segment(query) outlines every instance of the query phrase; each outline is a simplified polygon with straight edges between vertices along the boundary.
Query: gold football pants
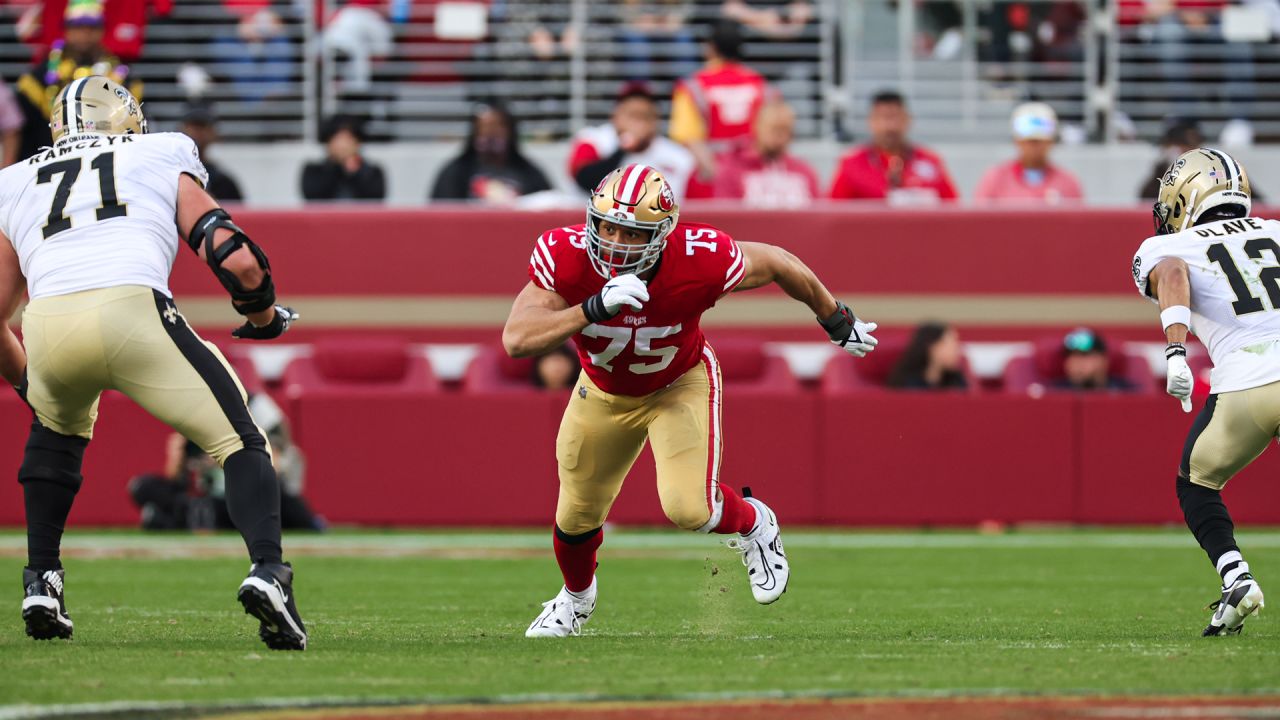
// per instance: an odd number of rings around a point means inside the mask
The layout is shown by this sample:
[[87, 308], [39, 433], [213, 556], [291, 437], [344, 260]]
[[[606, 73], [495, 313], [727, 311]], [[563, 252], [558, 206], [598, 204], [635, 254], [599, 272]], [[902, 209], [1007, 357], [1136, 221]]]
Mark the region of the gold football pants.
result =
[[601, 526], [620, 490], [625, 477], [639, 455], [646, 441], [650, 442], [656, 462], [658, 494], [666, 516], [680, 528], [709, 532], [719, 523], [723, 503], [718, 491], [721, 450], [721, 379], [718, 364], [710, 347], [704, 347], [702, 361], [667, 387], [640, 397], [613, 395], [600, 390], [583, 371], [564, 414], [556, 443], [560, 488], [556, 516], [557, 526], [568, 535], [580, 534]]
[[1196, 419], [1185, 443], [1180, 474], [1193, 483], [1220, 491], [1230, 479], [1259, 456], [1280, 431], [1280, 381], [1251, 389], [1212, 395]]
[[60, 434], [91, 438], [102, 390], [112, 389], [120, 391], [157, 418], [201, 447], [221, 464], [230, 455], [248, 446], [270, 451], [264, 435], [248, 413], [244, 388], [218, 349], [195, 334], [169, 298], [151, 288], [123, 286], [32, 300], [23, 314], [23, 339], [28, 358], [27, 399], [41, 425]]

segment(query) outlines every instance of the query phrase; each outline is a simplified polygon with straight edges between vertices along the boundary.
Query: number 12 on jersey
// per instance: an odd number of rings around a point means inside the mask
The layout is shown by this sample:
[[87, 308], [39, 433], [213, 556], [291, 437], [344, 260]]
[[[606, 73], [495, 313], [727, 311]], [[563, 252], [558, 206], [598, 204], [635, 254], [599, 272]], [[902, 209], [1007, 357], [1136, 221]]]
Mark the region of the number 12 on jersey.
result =
[[[55, 176], [62, 175], [55, 191], [47, 221], [42, 230], [44, 240], [72, 227], [71, 219], [64, 214], [73, 187], [83, 169], [83, 158], [75, 158], [56, 162], [40, 167], [37, 176], [37, 184], [50, 183]], [[127, 215], [127, 205], [118, 202], [114, 166], [114, 152], [107, 152], [94, 157], [89, 166], [98, 173], [101, 203], [96, 212], [97, 221]]]
[[[1239, 316], [1261, 311], [1267, 309], [1261, 299], [1253, 295], [1243, 275], [1226, 247], [1223, 243], [1216, 243], [1208, 248], [1206, 255], [1210, 261], [1221, 266], [1236, 298], [1232, 305], [1235, 314]], [[1273, 310], [1280, 309], [1280, 267], [1272, 266], [1261, 269], [1258, 278], [1265, 288]], [[1275, 261], [1280, 262], [1280, 246], [1272, 238], [1254, 238], [1244, 244], [1245, 253], [1252, 259], [1262, 260], [1264, 252], [1270, 252]]]

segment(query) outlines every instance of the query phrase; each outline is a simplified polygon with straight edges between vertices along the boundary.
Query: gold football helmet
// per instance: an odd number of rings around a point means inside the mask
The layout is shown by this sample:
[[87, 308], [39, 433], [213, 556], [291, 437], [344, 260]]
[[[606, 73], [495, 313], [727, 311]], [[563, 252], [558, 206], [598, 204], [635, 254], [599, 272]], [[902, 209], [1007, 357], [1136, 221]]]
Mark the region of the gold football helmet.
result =
[[138, 102], [126, 88], [103, 76], [90, 76], [73, 80], [58, 95], [53, 102], [50, 126], [53, 141], [57, 142], [63, 136], [84, 133], [98, 133], [112, 135], [143, 134], [147, 132], [147, 124]]
[[[588, 254], [593, 268], [606, 279], [619, 274], [642, 273], [655, 266], [665, 247], [667, 237], [677, 224], [679, 209], [672, 188], [659, 171], [647, 165], [634, 164], [615, 170], [603, 179], [593, 192], [588, 205], [587, 230], [589, 239]], [[649, 240], [642, 244], [633, 244], [602, 238], [598, 228], [601, 221], [649, 233]]]
[[1225, 217], [1246, 217], [1251, 209], [1251, 190], [1248, 177], [1243, 167], [1231, 156], [1219, 150], [1201, 147], [1187, 152], [1177, 158], [1161, 178], [1159, 193], [1153, 209], [1156, 234], [1163, 235], [1182, 231], [1202, 220], [1207, 212], [1216, 209], [1215, 215], [1221, 214]]

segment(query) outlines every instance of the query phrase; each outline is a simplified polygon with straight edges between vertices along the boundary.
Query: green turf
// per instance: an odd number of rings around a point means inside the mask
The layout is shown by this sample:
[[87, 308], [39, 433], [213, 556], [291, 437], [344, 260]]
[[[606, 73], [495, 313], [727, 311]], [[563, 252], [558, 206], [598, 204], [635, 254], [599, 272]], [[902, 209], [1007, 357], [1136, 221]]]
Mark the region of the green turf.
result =
[[[828, 548], [820, 535], [797, 534], [788, 546], [795, 573], [788, 593], [773, 607], [754, 604], [735, 556], [709, 539], [671, 533], [618, 535], [602, 552], [600, 605], [583, 638], [527, 641], [521, 631], [560, 584], [549, 552], [500, 558], [302, 556], [295, 559], [298, 601], [313, 634], [306, 653], [272, 653], [258, 643], [255, 626], [233, 600], [246, 563], [234, 557], [166, 559], [68, 559], [68, 596], [77, 634], [73, 642], [33, 642], [24, 636], [15, 597], [10, 618], [0, 629], [0, 704], [102, 702], [120, 700], [227, 701], [273, 697], [475, 697], [531, 693], [650, 695], [778, 690], [864, 693], [989, 692], [1217, 693], [1280, 690], [1280, 619], [1254, 618], [1240, 638], [1200, 639], [1216, 580], [1202, 553], [1181, 532], [1118, 537], [1102, 534], [1009, 535], [991, 538], [959, 535], [834, 535]], [[1280, 577], [1280, 533], [1255, 533], [1248, 557], [1261, 578]], [[233, 548], [234, 538], [185, 539], [115, 536], [141, 547]], [[508, 548], [541, 544], [540, 535], [487, 536]], [[426, 536], [348, 536], [350, 543], [414, 542]], [[483, 540], [432, 535], [434, 544], [483, 545]], [[21, 565], [11, 552], [0, 564], [16, 583]]]

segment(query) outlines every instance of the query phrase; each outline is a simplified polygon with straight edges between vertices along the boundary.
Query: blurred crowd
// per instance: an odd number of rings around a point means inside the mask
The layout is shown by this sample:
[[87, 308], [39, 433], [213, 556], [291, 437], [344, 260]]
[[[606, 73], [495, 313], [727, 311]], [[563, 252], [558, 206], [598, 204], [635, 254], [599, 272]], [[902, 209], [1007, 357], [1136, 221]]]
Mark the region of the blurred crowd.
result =
[[[847, 149], [826, 179], [792, 150], [798, 122], [794, 97], [780, 89], [793, 79], [790, 70], [757, 70], [744, 51], [747, 44], [814, 42], [819, 7], [811, 0], [624, 0], [605, 8], [588, 3], [592, 26], [619, 49], [609, 77], [620, 77], [609, 121], [577, 130], [562, 168], [584, 194], [615, 167], [638, 161], [662, 169], [681, 199], [732, 199], [758, 207], [799, 207], [818, 200], [882, 200], [897, 206], [954, 202], [961, 198], [943, 159], [913, 135], [909, 97], [889, 86], [874, 93], [860, 113], [866, 125], [854, 131], [863, 141]], [[179, 62], [176, 81], [187, 102], [179, 127], [196, 141], [211, 172], [211, 193], [225, 201], [245, 200], [241, 183], [208, 152], [218, 139], [219, 105], [208, 98], [212, 85], [232, 89], [238, 106], [278, 95], [294, 80], [288, 61], [300, 17], [315, 19], [321, 51], [335, 60], [336, 107], [351, 110], [329, 116], [319, 130], [324, 155], [299, 169], [299, 194], [314, 201], [380, 201], [388, 196], [387, 174], [363, 152], [377, 103], [374, 79], [397, 45], [415, 42], [414, 19], [431, 10], [435, 35], [502, 63], [507, 93], [457, 100], [470, 108], [469, 131], [457, 154], [428, 182], [430, 200], [508, 204], [530, 195], [555, 192], [550, 172], [522, 151], [517, 99], [560, 80], [564, 62], [586, 41], [568, 3], [557, 0], [499, 0], [473, 8], [422, 6], [422, 0], [356, 0], [318, 4], [307, 14], [295, 0], [219, 0], [205, 9], [220, 22], [208, 37], [211, 63]], [[8, 0], [25, 7], [13, 32], [33, 50], [30, 70], [0, 87], [0, 164], [15, 163], [49, 142], [48, 115], [51, 99], [72, 79], [92, 73], [110, 75], [146, 101], [147, 62], [143, 50], [148, 25], [199, 22], [174, 11], [173, 0]], [[1223, 76], [1213, 87], [1227, 107], [1257, 90], [1252, 50], [1229, 10], [1242, 8], [1270, 21], [1263, 31], [1280, 35], [1280, 0], [1116, 0], [1117, 22], [1133, 39], [1152, 48], [1151, 80], [1173, 99], [1194, 92], [1184, 81], [1206, 69], [1189, 65], [1198, 46], [1221, 45], [1221, 62], [1208, 69]], [[1002, 63], [1015, 87], [1018, 62], [1080, 61], [1086, 15], [1080, 2], [930, 2], [915, 3], [919, 26], [914, 51], [940, 60], [958, 59], [968, 11], [980, 31], [979, 58]], [[1053, 105], [1026, 96], [1009, 117], [1010, 152], [987, 168], [970, 199], [978, 203], [1062, 204], [1082, 200], [1080, 181], [1052, 160], [1055, 144], [1080, 128], [1060, 119]], [[1195, 118], [1169, 118], [1161, 146], [1171, 153], [1204, 140]], [[1223, 139], [1250, 143], [1253, 128], [1242, 110], [1223, 131]], [[659, 77], [678, 77], [671, 92], [656, 93]], [[1134, 199], [1150, 197], [1153, 187], [1135, 188]], [[897, 9], [897, 0], [883, 0], [883, 8]]]

